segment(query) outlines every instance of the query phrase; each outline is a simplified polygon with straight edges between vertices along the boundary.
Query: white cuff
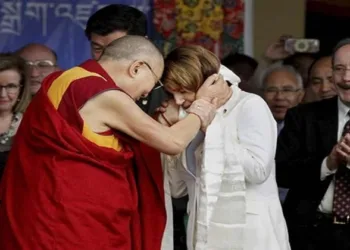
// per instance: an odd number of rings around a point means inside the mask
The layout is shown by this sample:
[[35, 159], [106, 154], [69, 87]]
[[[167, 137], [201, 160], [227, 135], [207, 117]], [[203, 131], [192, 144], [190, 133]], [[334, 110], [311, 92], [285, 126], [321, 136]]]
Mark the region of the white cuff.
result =
[[350, 164], [349, 162], [346, 166], [349, 170], [350, 168]]
[[337, 170], [336, 169], [334, 170], [330, 170], [327, 166], [327, 157], [322, 161], [321, 168], [321, 175], [320, 177], [321, 181], [325, 180], [327, 176], [334, 174]]

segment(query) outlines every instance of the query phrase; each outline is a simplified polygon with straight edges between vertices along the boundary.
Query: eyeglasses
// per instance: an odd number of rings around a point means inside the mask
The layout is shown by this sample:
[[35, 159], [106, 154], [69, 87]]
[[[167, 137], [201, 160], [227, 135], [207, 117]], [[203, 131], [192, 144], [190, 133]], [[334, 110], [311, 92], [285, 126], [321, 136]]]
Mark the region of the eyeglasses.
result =
[[26, 65], [32, 67], [37, 67], [35, 68], [45, 71], [53, 70], [51, 69], [56, 66], [56, 64], [49, 60], [39, 60], [37, 61], [26, 61]]
[[158, 77], [155, 73], [151, 67], [147, 62], [143, 61], [143, 62], [149, 69], [154, 76], [157, 80], [157, 83], [153, 89], [154, 90], [158, 89], [164, 86], [162, 82], [158, 79]]
[[290, 96], [301, 90], [301, 88], [296, 89], [292, 88], [284, 88], [278, 89], [280, 88], [270, 87], [272, 88], [268, 88], [264, 89], [264, 92], [267, 94], [271, 95], [275, 95], [279, 93], [283, 94], [287, 96]]
[[340, 66], [335, 66], [333, 69], [334, 73], [340, 76], [344, 76], [349, 69], [343, 66], [339, 65]]
[[8, 94], [13, 94], [17, 93], [19, 89], [22, 85], [10, 84], [3, 86], [0, 85], [0, 91], [1, 93], [4, 88], [5, 90]]

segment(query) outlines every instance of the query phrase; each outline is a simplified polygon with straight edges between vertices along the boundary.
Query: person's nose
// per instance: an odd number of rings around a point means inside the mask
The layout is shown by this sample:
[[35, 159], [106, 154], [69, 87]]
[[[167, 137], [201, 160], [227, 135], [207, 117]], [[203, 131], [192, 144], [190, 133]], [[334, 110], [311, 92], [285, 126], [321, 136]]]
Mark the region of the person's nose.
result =
[[323, 82], [321, 86], [321, 92], [324, 93], [329, 92], [331, 89], [330, 83], [329, 85], [327, 82]]
[[2, 97], [2, 98], [7, 96], [7, 92], [5, 88], [4, 87], [0, 87], [0, 97]]
[[92, 55], [93, 59], [98, 60], [99, 60], [102, 54], [102, 50], [101, 52], [99, 51], [92, 51]]
[[29, 68], [30, 72], [30, 76], [34, 78], [40, 76], [40, 70], [35, 66], [30, 66], [30, 70]]
[[282, 90], [278, 90], [275, 95], [275, 98], [274, 99], [278, 100], [282, 100], [286, 99], [285, 96], [284, 92]]
[[174, 96], [175, 101], [177, 105], [181, 106], [185, 101], [185, 100], [182, 94], [180, 93], [175, 93]]
[[345, 71], [345, 73], [343, 77], [344, 80], [348, 82], [350, 82], [350, 69], [347, 68]]

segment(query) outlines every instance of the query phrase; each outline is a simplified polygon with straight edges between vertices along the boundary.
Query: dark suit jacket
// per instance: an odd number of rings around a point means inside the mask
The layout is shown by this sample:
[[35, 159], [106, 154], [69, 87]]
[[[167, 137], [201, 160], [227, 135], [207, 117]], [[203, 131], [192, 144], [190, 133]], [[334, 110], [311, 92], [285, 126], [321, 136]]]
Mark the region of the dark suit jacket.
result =
[[299, 106], [288, 111], [285, 120], [285, 126], [279, 135], [276, 156], [276, 177], [278, 185], [290, 189], [284, 204], [284, 211], [287, 222], [292, 222], [309, 223], [313, 217], [330, 183], [332, 176], [323, 181], [320, 180], [321, 166], [323, 159], [328, 156], [334, 146], [337, 142], [338, 118], [338, 111], [337, 98], [333, 98], [327, 100]]
[[157, 108], [160, 107], [162, 102], [168, 99], [168, 95], [165, 91], [164, 88], [160, 88], [152, 91], [147, 98], [143, 98], [138, 101], [137, 103], [138, 105], [143, 111], [152, 116]]

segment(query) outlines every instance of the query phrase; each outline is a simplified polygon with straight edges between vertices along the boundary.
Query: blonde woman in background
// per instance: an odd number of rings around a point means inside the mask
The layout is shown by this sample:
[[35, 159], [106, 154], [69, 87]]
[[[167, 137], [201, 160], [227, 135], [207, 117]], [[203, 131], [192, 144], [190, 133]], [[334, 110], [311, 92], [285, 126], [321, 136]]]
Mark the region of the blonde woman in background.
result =
[[0, 180], [6, 163], [8, 154], [11, 148], [13, 139], [21, 122], [23, 113], [30, 102], [30, 91], [26, 80], [25, 71], [25, 62], [19, 57], [10, 53], [0, 54]]

